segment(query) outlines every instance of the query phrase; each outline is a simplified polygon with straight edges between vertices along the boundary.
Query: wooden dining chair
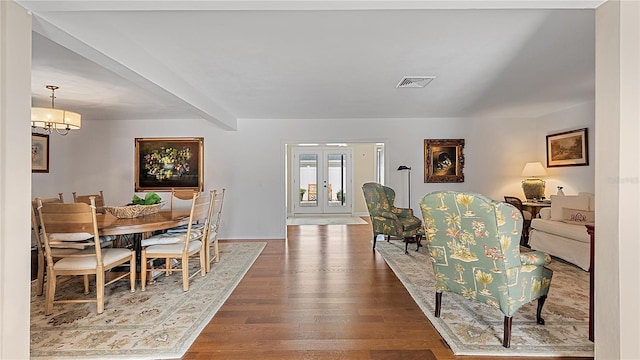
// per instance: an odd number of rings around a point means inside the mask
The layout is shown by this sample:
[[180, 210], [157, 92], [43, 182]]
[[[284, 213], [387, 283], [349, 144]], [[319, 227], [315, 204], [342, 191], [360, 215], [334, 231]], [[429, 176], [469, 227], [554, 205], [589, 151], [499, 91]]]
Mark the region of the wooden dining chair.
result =
[[[98, 315], [104, 311], [104, 287], [129, 276], [131, 291], [135, 293], [136, 259], [134, 250], [122, 248], [101, 248], [96, 217], [95, 198], [90, 197], [91, 206], [85, 203], [43, 203], [41, 199], [36, 199], [47, 264], [47, 285], [45, 309], [45, 314], [50, 315], [53, 311], [53, 304], [58, 303], [73, 303], [96, 302]], [[96, 281], [96, 300], [78, 299], [55, 299], [57, 277], [66, 275], [82, 275], [85, 279], [89, 275], [95, 275]], [[51, 251], [53, 246], [91, 246], [79, 252], [63, 256], [55, 261]], [[129, 263], [129, 271], [117, 276], [105, 283], [105, 273], [116, 267]]]
[[105, 212], [104, 208], [105, 204], [103, 192], [101, 189], [98, 194], [79, 195], [75, 192], [72, 193], [74, 201], [74, 203], [83, 203], [90, 204], [90, 198], [94, 196], [95, 200], [96, 212], [99, 213], [104, 214]]
[[[33, 234], [33, 238], [35, 242], [37, 262], [36, 289], [36, 295], [41, 296], [44, 291], [45, 267], [45, 253], [41, 230], [40, 221], [38, 214], [37, 207], [38, 205], [36, 199], [32, 200], [31, 215], [31, 223]], [[58, 258], [61, 256], [80, 251], [78, 248], [54, 248], [51, 249], [53, 258]], [[56, 197], [48, 198], [42, 198], [40, 199], [42, 203], [64, 203], [63, 193], [59, 193], [57, 199]], [[88, 287], [88, 278], [86, 286]]]
[[[174, 271], [182, 271], [183, 291], [189, 291], [189, 280], [198, 273], [189, 274], [189, 258], [195, 255], [199, 256], [201, 276], [206, 276], [204, 241], [207, 235], [208, 223], [211, 201], [211, 193], [192, 192], [192, 203], [189, 215], [189, 221], [186, 227], [186, 231], [181, 231], [184, 229], [169, 230], [165, 233], [152, 236], [142, 241], [141, 262], [141, 290], [145, 291], [147, 277], [150, 265], [154, 259], [165, 259], [166, 268], [150, 268], [156, 271], [164, 272], [167, 276]], [[172, 259], [180, 259], [180, 267], [175, 269], [172, 265]]]
[[510, 204], [516, 207], [520, 212], [523, 218], [523, 225], [521, 237], [520, 244], [524, 246], [528, 246], [529, 232], [531, 222], [533, 217], [531, 211], [525, 210], [522, 201], [518, 197], [510, 196], [504, 196], [505, 202]]
[[[208, 222], [209, 226], [206, 238], [205, 250], [206, 256], [206, 272], [211, 272], [211, 261], [219, 262], [220, 258], [219, 252], [218, 237], [222, 212], [222, 207], [226, 190], [224, 187], [222, 191], [214, 190], [211, 191], [212, 195], [211, 208]], [[212, 246], [214, 255], [212, 258], [211, 254]]]

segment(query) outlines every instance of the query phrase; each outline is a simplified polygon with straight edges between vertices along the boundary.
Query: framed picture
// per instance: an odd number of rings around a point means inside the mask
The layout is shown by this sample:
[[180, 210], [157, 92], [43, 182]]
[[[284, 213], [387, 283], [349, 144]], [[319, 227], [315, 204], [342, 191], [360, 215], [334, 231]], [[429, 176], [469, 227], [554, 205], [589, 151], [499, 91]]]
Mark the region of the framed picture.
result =
[[464, 156], [463, 152], [464, 144], [464, 139], [424, 139], [424, 159], [425, 163], [424, 170], [424, 183], [464, 182], [464, 176], [463, 172], [464, 164]]
[[32, 134], [32, 173], [49, 173], [49, 135], [43, 134]]
[[575, 130], [552, 134], [546, 136], [547, 162], [547, 167], [576, 166], [581, 166], [588, 165], [588, 135], [587, 128], [584, 128]]
[[173, 188], [184, 190], [192, 190], [203, 191], [203, 168], [204, 138], [135, 138], [135, 191], [169, 191]]

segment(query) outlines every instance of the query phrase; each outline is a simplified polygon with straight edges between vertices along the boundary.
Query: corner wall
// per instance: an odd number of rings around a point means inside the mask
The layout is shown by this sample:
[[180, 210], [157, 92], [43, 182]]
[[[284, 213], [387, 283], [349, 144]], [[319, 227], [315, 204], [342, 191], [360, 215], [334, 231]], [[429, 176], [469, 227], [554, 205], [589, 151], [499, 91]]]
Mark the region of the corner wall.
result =
[[23, 8], [11, 1], [0, 1], [0, 359], [29, 359], [30, 278], [30, 200], [29, 193], [31, 186], [30, 178], [31, 172], [30, 166], [31, 142], [29, 120], [31, 89], [31, 18]]

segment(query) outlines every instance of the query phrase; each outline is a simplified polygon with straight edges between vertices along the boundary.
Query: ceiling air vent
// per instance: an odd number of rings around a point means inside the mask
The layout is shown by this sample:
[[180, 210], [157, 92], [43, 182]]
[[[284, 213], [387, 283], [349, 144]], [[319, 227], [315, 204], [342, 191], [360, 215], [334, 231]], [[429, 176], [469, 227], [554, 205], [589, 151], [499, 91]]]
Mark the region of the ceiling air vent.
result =
[[423, 88], [433, 80], [436, 76], [406, 76], [395, 86], [398, 88]]

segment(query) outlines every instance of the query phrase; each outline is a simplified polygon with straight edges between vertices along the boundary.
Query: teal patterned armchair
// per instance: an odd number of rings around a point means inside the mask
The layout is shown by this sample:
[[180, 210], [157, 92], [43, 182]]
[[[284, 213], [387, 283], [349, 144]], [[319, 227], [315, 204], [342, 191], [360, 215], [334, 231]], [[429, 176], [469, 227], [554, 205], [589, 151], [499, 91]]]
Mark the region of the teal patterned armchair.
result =
[[546, 299], [553, 273], [543, 266], [550, 263], [550, 255], [537, 251], [520, 253], [519, 243], [523, 220], [520, 210], [510, 204], [494, 201], [476, 193], [446, 192], [434, 192], [424, 196], [420, 202], [426, 236], [427, 248], [432, 260], [436, 281], [436, 301], [435, 316], [439, 318], [443, 291], [453, 292], [461, 295], [467, 299], [485, 303], [501, 311], [504, 315], [504, 328], [503, 347], [510, 347], [512, 320], [512, 315], [522, 306], [538, 298], [536, 319], [538, 324], [544, 324], [541, 314], [542, 308]]
[[384, 186], [380, 184], [371, 182], [363, 185], [363, 190], [365, 199], [371, 219], [373, 231], [373, 248], [375, 248], [377, 235], [381, 234], [386, 235], [388, 241], [390, 236], [394, 236], [403, 238], [405, 242], [405, 254], [407, 251], [408, 243], [415, 238], [419, 245], [422, 224], [420, 219], [413, 215], [413, 210], [405, 208], [398, 208], [393, 205], [395, 198], [395, 191], [391, 188]]

